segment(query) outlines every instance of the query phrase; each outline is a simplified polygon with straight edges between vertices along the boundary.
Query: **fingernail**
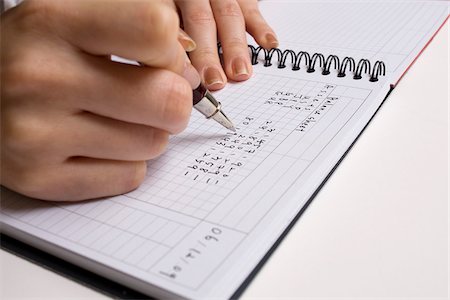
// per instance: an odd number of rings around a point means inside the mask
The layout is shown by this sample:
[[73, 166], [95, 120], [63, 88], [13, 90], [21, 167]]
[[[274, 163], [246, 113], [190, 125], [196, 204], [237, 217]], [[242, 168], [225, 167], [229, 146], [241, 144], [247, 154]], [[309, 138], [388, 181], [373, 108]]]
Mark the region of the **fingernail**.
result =
[[194, 67], [192, 65], [189, 59], [186, 59], [185, 66], [185, 70], [183, 76], [190, 84], [193, 90], [194, 89], [195, 89], [200, 85], [201, 79], [198, 73]]
[[224, 83], [224, 81], [220, 72], [216, 67], [208, 67], [204, 72], [204, 77], [207, 88], [212, 89], [216, 89], [221, 87]]
[[248, 78], [249, 72], [248, 67], [246, 62], [243, 58], [239, 57], [237, 58], [235, 58], [232, 62], [232, 69], [234, 77], [237, 77], [234, 79], [242, 79], [244, 80]]
[[271, 47], [274, 48], [278, 47], [278, 44], [279, 46], [278, 40], [274, 34], [269, 32], [270, 33], [267, 33], [265, 37], [266, 39], [267, 44]]
[[181, 44], [186, 52], [190, 52], [196, 49], [196, 44], [194, 40], [187, 35], [182, 29], [179, 29], [178, 39]]

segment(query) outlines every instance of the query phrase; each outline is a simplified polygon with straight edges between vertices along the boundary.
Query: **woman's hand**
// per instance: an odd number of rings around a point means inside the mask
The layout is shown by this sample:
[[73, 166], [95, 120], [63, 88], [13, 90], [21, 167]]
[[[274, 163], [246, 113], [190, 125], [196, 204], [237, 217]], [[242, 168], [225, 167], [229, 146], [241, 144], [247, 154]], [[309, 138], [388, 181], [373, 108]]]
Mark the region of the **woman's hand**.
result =
[[[248, 79], [252, 73], [252, 67], [248, 53], [246, 31], [251, 34], [259, 45], [268, 49], [279, 46], [276, 36], [259, 12], [257, 0], [174, 0], [181, 13], [183, 29], [195, 40], [197, 47], [190, 55], [192, 63], [200, 73], [203, 80], [209, 89], [215, 90], [223, 88], [228, 78], [234, 81], [242, 81]], [[223, 53], [223, 69], [217, 51], [217, 40], [221, 42]]]
[[[186, 78], [198, 85], [199, 79], [178, 40], [179, 18], [173, 7], [162, 1], [72, 0], [60, 0], [27, 1], [3, 14], [1, 20], [2, 37], [1, 52], [1, 184], [27, 196], [52, 200], [78, 200], [120, 194], [136, 188], [143, 181], [146, 171], [146, 161], [163, 153], [169, 134], [181, 132], [187, 125], [192, 106], [192, 87]], [[116, 63], [108, 59], [112, 54], [144, 63], [150, 68]]]

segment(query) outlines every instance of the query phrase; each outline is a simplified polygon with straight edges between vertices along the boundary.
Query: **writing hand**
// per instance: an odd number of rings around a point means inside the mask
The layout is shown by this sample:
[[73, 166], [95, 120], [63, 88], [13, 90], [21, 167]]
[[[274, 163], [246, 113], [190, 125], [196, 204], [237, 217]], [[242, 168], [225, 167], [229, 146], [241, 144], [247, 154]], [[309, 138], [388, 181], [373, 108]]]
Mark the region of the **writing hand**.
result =
[[[1, 184], [27, 196], [50, 200], [78, 200], [120, 194], [136, 188], [142, 181], [146, 172], [146, 160], [156, 157], [164, 151], [170, 134], [180, 132], [186, 127], [192, 107], [192, 88], [186, 78], [196, 80], [195, 72], [178, 40], [179, 18], [173, 8], [161, 1], [65, 1], [43, 0], [25, 2], [2, 15], [1, 73], [2, 77], [1, 108]], [[113, 62], [108, 58], [112, 54], [143, 63], [151, 67], [140, 67]]]

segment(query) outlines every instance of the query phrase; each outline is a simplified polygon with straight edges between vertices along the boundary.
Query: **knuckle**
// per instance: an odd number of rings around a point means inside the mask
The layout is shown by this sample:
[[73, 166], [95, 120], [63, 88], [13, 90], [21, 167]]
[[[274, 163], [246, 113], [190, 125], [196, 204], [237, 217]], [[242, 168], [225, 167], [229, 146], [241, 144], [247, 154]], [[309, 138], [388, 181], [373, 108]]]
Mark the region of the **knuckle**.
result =
[[42, 171], [34, 167], [30, 167], [29, 165], [25, 167], [23, 166], [14, 171], [14, 177], [16, 182], [20, 182], [20, 186], [17, 191], [22, 194], [26, 196], [41, 199], [48, 200], [52, 200], [51, 196], [53, 193], [54, 186], [52, 181], [46, 179], [50, 176], [43, 176]]
[[171, 86], [165, 89], [165, 101], [162, 101], [163, 108], [162, 109], [162, 118], [165, 124], [168, 124], [168, 130], [172, 133], [178, 133], [185, 129], [189, 120], [192, 108], [192, 90], [190, 86], [187, 81], [177, 76], [176, 78], [175, 76], [168, 82], [172, 82]]
[[246, 53], [248, 52], [246, 42], [242, 38], [236, 37], [231, 37], [229, 38], [223, 42], [223, 46], [224, 52], [237, 51], [242, 51]]
[[20, 20], [20, 23], [18, 23], [18, 26], [23, 29], [29, 29], [36, 30], [37, 26], [43, 26], [46, 28], [51, 28], [50, 24], [54, 19], [55, 16], [60, 15], [54, 12], [58, 9], [57, 6], [58, 1], [46, 0], [27, 0], [21, 5], [21, 9], [18, 16]]
[[21, 59], [5, 63], [2, 73], [2, 90], [1, 88], [2, 99], [6, 99], [7, 102], [20, 99], [27, 101], [36, 101], [36, 97], [44, 97], [42, 91], [47, 88], [55, 92], [54, 87], [60, 86], [64, 80], [63, 78], [57, 75], [59, 72], [58, 68], [53, 67], [53, 63], [44, 58], [45, 54], [39, 51], [23, 50], [25, 51], [19, 51], [16, 56], [20, 54]]
[[209, 10], [201, 9], [200, 8], [196, 10], [188, 13], [184, 21], [188, 23], [195, 24], [201, 24], [208, 25], [215, 24], [214, 17], [212, 13], [213, 12], [207, 11]]
[[164, 153], [167, 147], [169, 140], [169, 135], [167, 132], [160, 130], [154, 130], [153, 133], [153, 137], [152, 139], [153, 143], [153, 147], [151, 147], [152, 151], [149, 155], [149, 159], [154, 158], [161, 155], [163, 153]]
[[261, 16], [260, 12], [258, 8], [248, 8], [250, 9], [246, 9], [243, 13], [244, 14], [246, 19], [248, 19], [248, 21], [250, 21], [255, 19], [259, 19]]
[[129, 172], [130, 172], [129, 176], [124, 176], [125, 180], [123, 182], [124, 186], [123, 187], [123, 191], [121, 192], [128, 192], [135, 189], [144, 181], [147, 169], [147, 165], [145, 161], [136, 161], [134, 167], [129, 168]]
[[137, 16], [140, 32], [143, 41], [152, 43], [157, 40], [160, 45], [161, 43], [161, 48], [165, 48], [172, 40], [176, 40], [179, 26], [179, 20], [176, 12], [165, 5], [160, 5], [156, 6], [150, 2], [143, 2], [144, 8], [140, 8]]
[[165, 150], [167, 146], [169, 138], [168, 132], [161, 130], [155, 128], [147, 127], [144, 133], [143, 139], [141, 139], [143, 142], [143, 147], [144, 151], [142, 155], [142, 159], [147, 160], [152, 159], [162, 154]]
[[[198, 58], [203, 61], [213, 58], [218, 58], [218, 52], [217, 48], [213, 47], [209, 47], [208, 46], [204, 47], [199, 47], [191, 53], [195, 56], [195, 58]], [[192, 58], [194, 61], [194, 57]]]
[[217, 13], [219, 17], [236, 17], [241, 18], [242, 16], [242, 12], [240, 6], [234, 1], [226, 1], [217, 9]]
[[37, 118], [29, 117], [5, 117], [5, 120], [2, 121], [2, 125], [4, 148], [7, 151], [11, 151], [18, 154], [22, 154], [24, 159], [33, 159], [41, 153], [48, 144], [51, 148], [50, 144], [52, 140], [51, 133], [48, 127], [42, 121]]
[[38, 74], [35, 71], [33, 65], [27, 65], [27, 63], [30, 59], [28, 54], [24, 52], [23, 60], [18, 61], [8, 62], [3, 66], [2, 75], [2, 99], [6, 99], [15, 98], [26, 93], [30, 88], [36, 86], [36, 82], [39, 78]]

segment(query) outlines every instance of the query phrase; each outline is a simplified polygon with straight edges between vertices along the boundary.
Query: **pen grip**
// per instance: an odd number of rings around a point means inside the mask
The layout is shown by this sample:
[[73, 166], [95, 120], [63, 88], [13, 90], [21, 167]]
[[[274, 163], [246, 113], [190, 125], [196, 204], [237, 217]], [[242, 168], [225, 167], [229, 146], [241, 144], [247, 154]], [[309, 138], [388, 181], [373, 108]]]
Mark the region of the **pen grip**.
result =
[[197, 88], [193, 90], [193, 105], [196, 105], [200, 100], [204, 98], [207, 90], [205, 86], [204, 86], [201, 82]]

